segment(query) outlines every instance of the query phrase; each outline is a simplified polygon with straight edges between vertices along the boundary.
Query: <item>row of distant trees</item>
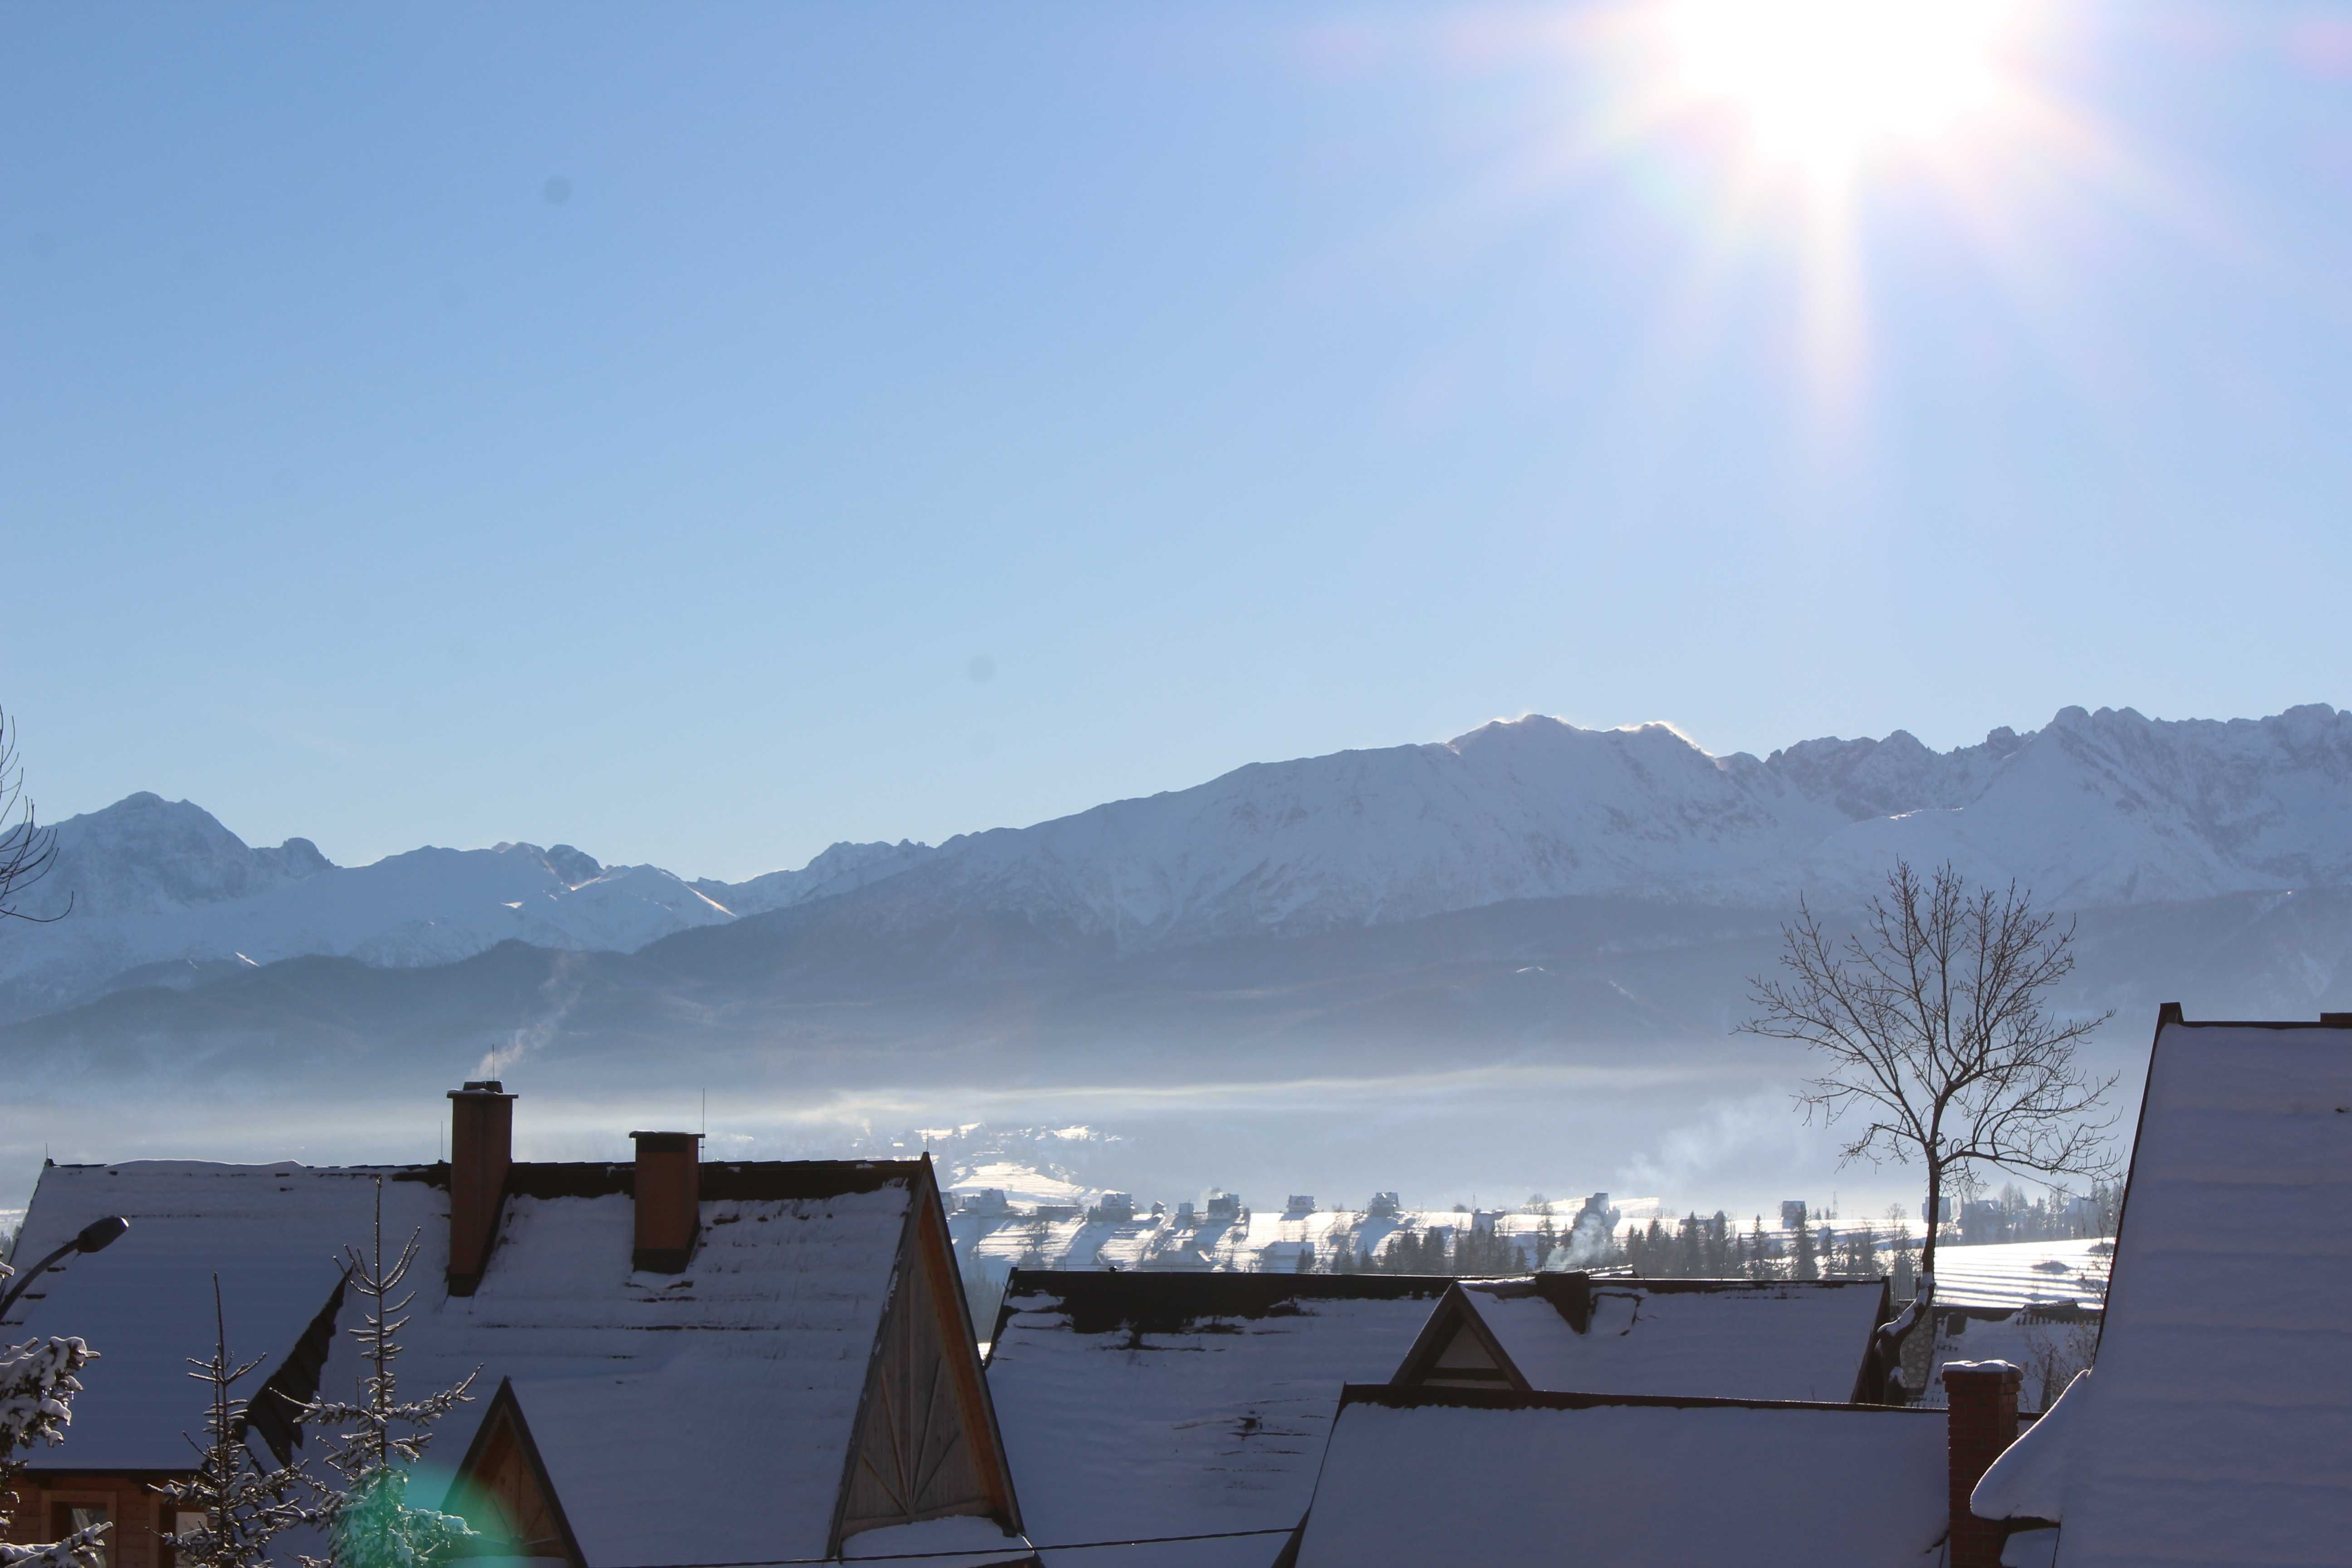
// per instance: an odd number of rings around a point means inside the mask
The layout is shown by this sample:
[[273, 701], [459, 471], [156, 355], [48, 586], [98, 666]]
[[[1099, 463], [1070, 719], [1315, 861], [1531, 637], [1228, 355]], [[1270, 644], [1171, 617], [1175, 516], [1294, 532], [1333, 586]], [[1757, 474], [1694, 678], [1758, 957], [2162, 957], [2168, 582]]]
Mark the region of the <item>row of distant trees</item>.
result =
[[[1894, 1205], [1877, 1224], [1846, 1225], [1808, 1215], [1790, 1231], [1766, 1231], [1760, 1214], [1742, 1228], [1721, 1210], [1706, 1216], [1692, 1211], [1677, 1220], [1659, 1218], [1609, 1239], [1604, 1249], [1575, 1260], [1576, 1268], [1622, 1268], [1647, 1278], [1793, 1279], [1888, 1275], [1899, 1299], [1911, 1294], [1925, 1245], [1902, 1205]], [[1568, 1265], [1562, 1234], [1546, 1215], [1533, 1230], [1512, 1235], [1468, 1225], [1402, 1229], [1386, 1237], [1377, 1249], [1358, 1246], [1345, 1231], [1335, 1231], [1316, 1253], [1299, 1255], [1301, 1271], [1415, 1274], [1458, 1278], [1500, 1277]], [[2012, 1184], [1974, 1216], [1999, 1233], [1968, 1239], [2013, 1242], [2113, 1235], [2119, 1189], [2099, 1183], [2084, 1205], [2032, 1198]], [[1946, 1244], [1960, 1239], [1962, 1226], [1943, 1226]]]
[[[1921, 1165], [1928, 1215], [1944, 1216], [1915, 1238], [1896, 1208], [1884, 1231], [1866, 1224], [1842, 1233], [1808, 1216], [1786, 1240], [1765, 1235], [1759, 1215], [1743, 1235], [1722, 1213], [1652, 1224], [1623, 1237], [1586, 1235], [1581, 1215], [1568, 1248], [1549, 1220], [1526, 1238], [1474, 1223], [1396, 1231], [1373, 1252], [1339, 1233], [1298, 1255], [1299, 1268], [1481, 1277], [1549, 1266], [1623, 1267], [1652, 1276], [1818, 1279], [1823, 1273], [1894, 1276], [1897, 1293], [1910, 1295], [1914, 1275], [1932, 1279], [1937, 1244], [2112, 1234], [2116, 1200], [2106, 1098], [2116, 1078], [2085, 1070], [2077, 1050], [2112, 1015], [2065, 1015], [2052, 1006], [2051, 992], [2073, 972], [2074, 925], [2042, 909], [2020, 887], [1974, 888], [1948, 865], [1926, 876], [1900, 860], [1850, 930], [1834, 930], [1801, 900], [1797, 920], [1784, 928], [1780, 973], [1751, 982], [1752, 1014], [1742, 1031], [1811, 1047], [1819, 1068], [1796, 1096], [1801, 1109], [1844, 1131], [1840, 1160]], [[1987, 1171], [2020, 1172], [2059, 1187], [2089, 1182], [2093, 1201], [2080, 1209], [2029, 1199], [2013, 1184], [1990, 1203], [1979, 1197]]]

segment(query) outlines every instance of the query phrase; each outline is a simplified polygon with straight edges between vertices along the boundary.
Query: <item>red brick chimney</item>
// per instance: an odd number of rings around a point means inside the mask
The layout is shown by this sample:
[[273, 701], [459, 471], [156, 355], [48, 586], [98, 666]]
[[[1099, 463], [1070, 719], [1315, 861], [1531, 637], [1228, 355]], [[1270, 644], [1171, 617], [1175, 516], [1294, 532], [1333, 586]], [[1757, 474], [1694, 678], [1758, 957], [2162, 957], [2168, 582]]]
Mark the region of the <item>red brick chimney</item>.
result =
[[632, 1267], [637, 1270], [675, 1274], [686, 1270], [698, 1233], [698, 1133], [636, 1131], [630, 1134], [635, 1142], [635, 1246]]
[[511, 1156], [512, 1096], [504, 1092], [499, 1080], [476, 1080], [447, 1095], [452, 1104], [449, 1254], [446, 1276], [447, 1289], [452, 1296], [471, 1296], [478, 1287], [495, 1238]]
[[1979, 1479], [2017, 1436], [2021, 1370], [2008, 1362], [1948, 1363], [1941, 1373], [1948, 1397], [1948, 1452], [1950, 1568], [1998, 1568], [2009, 1530], [2007, 1521], [1981, 1520], [1969, 1511], [1969, 1500]]

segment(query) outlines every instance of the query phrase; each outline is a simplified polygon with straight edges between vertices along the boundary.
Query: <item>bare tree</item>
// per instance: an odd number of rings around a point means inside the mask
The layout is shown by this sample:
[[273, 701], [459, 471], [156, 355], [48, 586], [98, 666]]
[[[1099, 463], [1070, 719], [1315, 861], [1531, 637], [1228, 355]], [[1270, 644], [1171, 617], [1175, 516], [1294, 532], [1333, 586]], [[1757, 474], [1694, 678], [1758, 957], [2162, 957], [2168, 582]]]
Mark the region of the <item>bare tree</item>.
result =
[[62, 918], [70, 909], [50, 916], [34, 916], [16, 907], [16, 897], [45, 877], [53, 867], [56, 855], [55, 829], [40, 826], [33, 802], [23, 795], [21, 768], [17, 762], [14, 727], [4, 711], [0, 711], [0, 825], [15, 815], [17, 818], [14, 825], [0, 827], [0, 919], [11, 918], [43, 923]]
[[1948, 865], [1925, 882], [1908, 863], [1898, 862], [1853, 933], [1838, 942], [1807, 905], [1784, 931], [1780, 976], [1750, 981], [1755, 1015], [1742, 1031], [1808, 1044], [1828, 1060], [1796, 1099], [1832, 1124], [1851, 1114], [1862, 1119], [1841, 1150], [1842, 1161], [1919, 1161], [1926, 1166], [1927, 1221], [1920, 1264], [1923, 1296], [1931, 1289], [1941, 1198], [1948, 1181], [1983, 1164], [2042, 1175], [2103, 1176], [2113, 1170], [2105, 1135], [2114, 1118], [2093, 1116], [2116, 1079], [2089, 1075], [2076, 1060], [2076, 1047], [2113, 1015], [2065, 1021], [2050, 1012], [2044, 994], [2073, 969], [2073, 925], [2033, 908], [2029, 891], [1971, 888]]

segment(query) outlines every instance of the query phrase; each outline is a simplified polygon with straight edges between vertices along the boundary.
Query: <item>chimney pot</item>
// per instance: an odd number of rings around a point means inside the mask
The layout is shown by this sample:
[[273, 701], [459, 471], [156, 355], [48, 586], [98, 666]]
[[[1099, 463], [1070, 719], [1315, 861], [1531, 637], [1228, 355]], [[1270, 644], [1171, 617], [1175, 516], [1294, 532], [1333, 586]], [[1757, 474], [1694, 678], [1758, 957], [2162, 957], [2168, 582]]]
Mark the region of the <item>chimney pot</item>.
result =
[[1981, 1520], [1969, 1510], [1969, 1500], [1979, 1479], [2017, 1436], [2021, 1369], [2000, 1360], [1979, 1363], [1948, 1363], [1942, 1375], [1948, 1396], [1948, 1452], [1950, 1568], [1999, 1568], [2009, 1529], [2007, 1521]]
[[499, 1080], [471, 1080], [447, 1096], [453, 1106], [449, 1193], [450, 1227], [446, 1283], [451, 1296], [470, 1296], [476, 1291], [494, 1242], [511, 1158], [512, 1096], [504, 1092]]
[[634, 1176], [635, 1238], [632, 1265], [635, 1270], [674, 1274], [686, 1271], [698, 1234], [698, 1178], [700, 1133], [637, 1131], [631, 1134], [635, 1151]]

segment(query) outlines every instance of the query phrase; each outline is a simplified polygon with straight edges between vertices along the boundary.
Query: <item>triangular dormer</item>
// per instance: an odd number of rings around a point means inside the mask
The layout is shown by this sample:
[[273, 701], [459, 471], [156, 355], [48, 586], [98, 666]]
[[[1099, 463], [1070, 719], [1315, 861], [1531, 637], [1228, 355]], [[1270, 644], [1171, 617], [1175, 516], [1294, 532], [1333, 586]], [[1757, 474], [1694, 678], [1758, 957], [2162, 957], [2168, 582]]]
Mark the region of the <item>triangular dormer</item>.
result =
[[832, 1548], [863, 1531], [962, 1514], [984, 1515], [1015, 1534], [1022, 1527], [991, 1402], [984, 1387], [974, 1336], [930, 1163], [926, 1154], [900, 1246], [888, 1306], [877, 1332], [835, 1517]]
[[1529, 1384], [1485, 1321], [1458, 1282], [1448, 1289], [1391, 1381], [1397, 1387], [1451, 1387], [1528, 1392]]
[[462, 1462], [446, 1504], [494, 1543], [493, 1555], [570, 1562], [576, 1568], [586, 1568], [509, 1380], [502, 1380]]

